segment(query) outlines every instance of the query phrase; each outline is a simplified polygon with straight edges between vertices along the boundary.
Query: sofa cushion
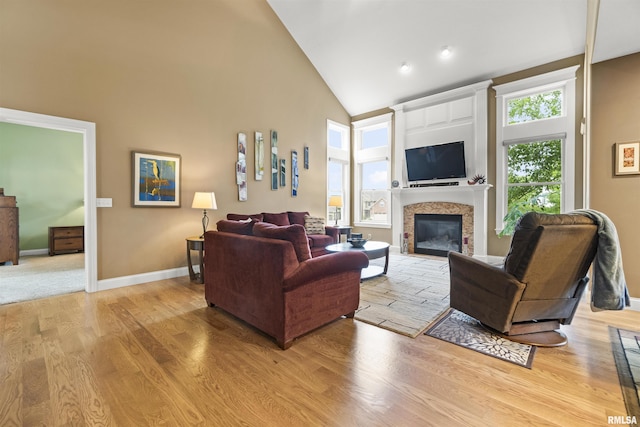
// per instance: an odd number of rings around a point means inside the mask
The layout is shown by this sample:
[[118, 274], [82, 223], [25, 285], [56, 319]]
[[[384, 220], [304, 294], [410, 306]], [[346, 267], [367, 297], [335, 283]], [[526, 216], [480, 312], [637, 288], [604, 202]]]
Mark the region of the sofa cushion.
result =
[[324, 218], [320, 217], [314, 217], [308, 215], [304, 217], [304, 226], [307, 234], [320, 234], [324, 235], [325, 233], [324, 222]]
[[249, 221], [242, 220], [240, 221], [225, 220], [221, 220], [216, 223], [217, 230], [221, 232], [226, 232], [245, 235], [253, 235], [253, 226], [258, 222], [254, 219], [250, 218]]
[[289, 221], [290, 224], [294, 224], [305, 225], [305, 217], [309, 215], [309, 213], [307, 212], [289, 212], [291, 211], [287, 212]]
[[263, 221], [263, 215], [261, 214], [250, 214], [252, 215], [244, 214], [237, 214], [229, 213], [226, 218], [227, 220], [231, 220], [236, 221], [245, 220], [251, 218], [256, 220], [257, 221]]
[[263, 237], [290, 241], [293, 245], [298, 261], [301, 262], [311, 259], [311, 255], [309, 245], [304, 227], [297, 224], [285, 226], [279, 226], [266, 222], [259, 222], [254, 225], [253, 230], [254, 236]]
[[288, 215], [286, 211], [281, 213], [262, 213], [263, 217], [263, 221], [269, 223], [274, 224], [280, 226], [286, 226], [291, 224]]

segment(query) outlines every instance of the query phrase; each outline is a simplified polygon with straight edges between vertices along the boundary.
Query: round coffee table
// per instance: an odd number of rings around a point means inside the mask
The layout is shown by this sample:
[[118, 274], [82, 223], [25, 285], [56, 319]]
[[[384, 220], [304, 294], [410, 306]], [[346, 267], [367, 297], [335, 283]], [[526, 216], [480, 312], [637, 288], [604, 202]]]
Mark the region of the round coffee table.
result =
[[357, 251], [365, 253], [370, 260], [385, 257], [385, 262], [384, 267], [373, 265], [363, 269], [361, 273], [361, 279], [367, 279], [387, 273], [389, 258], [389, 244], [385, 242], [375, 241], [369, 241], [361, 248], [354, 247], [349, 243], [340, 243], [329, 245], [325, 248], [327, 252], [334, 253], [338, 252]]

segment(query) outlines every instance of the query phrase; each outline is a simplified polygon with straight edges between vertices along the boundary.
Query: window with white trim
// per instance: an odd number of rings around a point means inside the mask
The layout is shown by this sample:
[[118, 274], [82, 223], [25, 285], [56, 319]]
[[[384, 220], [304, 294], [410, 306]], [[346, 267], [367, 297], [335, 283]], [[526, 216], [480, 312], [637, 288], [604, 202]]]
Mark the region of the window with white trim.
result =
[[574, 209], [575, 201], [575, 76], [578, 66], [564, 69], [494, 87], [496, 94], [496, 232], [510, 235], [517, 219], [527, 211], [554, 213], [566, 212]]
[[[327, 200], [326, 204], [327, 208], [326, 216], [327, 220], [327, 225], [332, 225], [336, 224], [336, 216], [338, 225], [349, 225], [350, 215], [350, 127], [327, 119]], [[343, 207], [328, 207], [331, 196], [341, 196]]]
[[391, 157], [391, 134], [392, 128], [391, 123], [392, 113], [379, 116], [352, 123], [354, 130], [354, 161], [356, 165], [354, 177], [355, 183], [354, 187], [355, 195], [354, 208], [355, 226], [372, 227], [391, 227], [391, 199], [390, 195]]

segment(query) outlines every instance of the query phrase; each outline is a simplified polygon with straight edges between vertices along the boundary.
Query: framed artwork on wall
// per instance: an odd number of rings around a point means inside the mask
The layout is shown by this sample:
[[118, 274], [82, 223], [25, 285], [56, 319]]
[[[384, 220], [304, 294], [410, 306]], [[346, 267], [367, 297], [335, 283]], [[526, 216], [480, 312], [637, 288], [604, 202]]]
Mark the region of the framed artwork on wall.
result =
[[309, 169], [309, 148], [310, 147], [306, 146], [304, 148], [304, 169]]
[[280, 159], [280, 186], [285, 188], [286, 184], [286, 160], [284, 159]]
[[181, 155], [165, 153], [146, 151], [132, 151], [132, 207], [180, 207], [181, 175]]
[[255, 180], [260, 182], [263, 178], [264, 174], [264, 140], [262, 132], [258, 132], [256, 131], [254, 135], [255, 143]]
[[238, 186], [238, 197], [239, 201], [247, 201], [247, 185], [246, 162], [247, 143], [246, 139], [246, 135], [243, 133], [238, 133], [237, 147], [238, 151], [238, 157], [236, 165], [236, 182]]
[[297, 195], [299, 180], [298, 164], [297, 151], [292, 149], [291, 155], [292, 183], [292, 197], [296, 197]]
[[615, 170], [614, 168], [615, 175], [627, 175], [640, 174], [640, 141], [630, 142], [616, 143], [615, 146]]
[[271, 148], [270, 152], [271, 172], [271, 190], [278, 190], [278, 152], [277, 148], [278, 142], [278, 136], [277, 131], [273, 130], [271, 132]]

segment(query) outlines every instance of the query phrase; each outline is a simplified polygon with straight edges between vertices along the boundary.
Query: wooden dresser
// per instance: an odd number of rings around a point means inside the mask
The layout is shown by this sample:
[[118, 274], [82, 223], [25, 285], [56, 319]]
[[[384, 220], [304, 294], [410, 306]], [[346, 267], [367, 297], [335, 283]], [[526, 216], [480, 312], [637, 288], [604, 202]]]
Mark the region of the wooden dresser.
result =
[[16, 200], [15, 196], [4, 196], [4, 190], [0, 188], [0, 263], [5, 263], [9, 261], [14, 265], [18, 265], [19, 259], [19, 234], [18, 209], [16, 206]]
[[72, 252], [84, 252], [84, 226], [62, 226], [60, 227], [49, 227], [49, 256]]

